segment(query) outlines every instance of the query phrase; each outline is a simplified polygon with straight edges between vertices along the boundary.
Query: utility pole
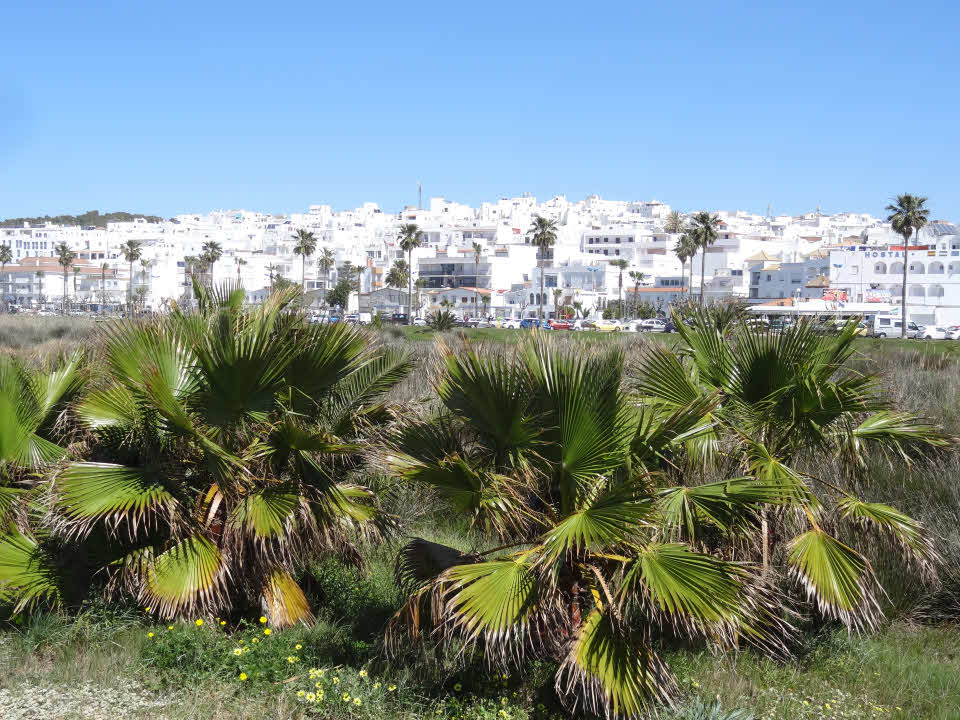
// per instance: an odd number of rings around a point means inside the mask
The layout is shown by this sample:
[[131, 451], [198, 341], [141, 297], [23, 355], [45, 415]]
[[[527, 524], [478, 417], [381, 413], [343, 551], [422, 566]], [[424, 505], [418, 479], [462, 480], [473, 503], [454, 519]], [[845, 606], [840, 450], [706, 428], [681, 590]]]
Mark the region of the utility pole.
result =
[[418, 180], [418, 210], [422, 210], [422, 182]]

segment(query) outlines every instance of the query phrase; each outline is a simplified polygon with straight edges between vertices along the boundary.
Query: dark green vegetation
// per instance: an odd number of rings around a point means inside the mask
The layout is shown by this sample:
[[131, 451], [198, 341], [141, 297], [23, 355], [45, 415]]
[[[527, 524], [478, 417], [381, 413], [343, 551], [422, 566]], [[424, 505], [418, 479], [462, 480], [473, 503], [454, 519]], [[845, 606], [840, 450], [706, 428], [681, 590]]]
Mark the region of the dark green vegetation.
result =
[[128, 222], [141, 217], [149, 222], [159, 222], [164, 219], [157, 216], [119, 212], [101, 213], [95, 209], [79, 215], [65, 215], [11, 218], [0, 220], [0, 227], [11, 228], [22, 227], [24, 222], [28, 222], [32, 226], [40, 225], [47, 223], [58, 225], [105, 227], [108, 222]]
[[[7, 516], [43, 553], [8, 539], [0, 564], [11, 606], [26, 601], [2, 637], [8, 687], [50, 676], [101, 678], [123, 674], [167, 693], [186, 686], [202, 688], [207, 699], [193, 711], [167, 709], [164, 716], [543, 717], [592, 704], [628, 711], [658, 698], [673, 700], [681, 717], [726, 717], [737, 709], [765, 717], [952, 717], [959, 700], [956, 618], [960, 591], [957, 459], [950, 440], [958, 428], [957, 357], [947, 349], [802, 333], [758, 337], [735, 325], [704, 324], [680, 338], [496, 331], [435, 333], [421, 327], [375, 333], [307, 326], [275, 305], [244, 312], [229, 298], [201, 297], [204, 312], [135, 328], [121, 324], [89, 338], [84, 359], [38, 371], [34, 352], [5, 367], [4, 393], [26, 407], [3, 427]], [[309, 391], [289, 365], [307, 357], [338, 370]], [[267, 593], [277, 572], [287, 573], [302, 592]], [[65, 584], [63, 568], [93, 573], [93, 583]], [[292, 623], [303, 606], [316, 618], [310, 626]], [[78, 555], [96, 560], [84, 569], [63, 560]], [[380, 362], [396, 370], [363, 376]], [[359, 401], [346, 386], [371, 388]], [[726, 711], [695, 710], [716, 700]], [[907, 378], [894, 386], [875, 376]]]

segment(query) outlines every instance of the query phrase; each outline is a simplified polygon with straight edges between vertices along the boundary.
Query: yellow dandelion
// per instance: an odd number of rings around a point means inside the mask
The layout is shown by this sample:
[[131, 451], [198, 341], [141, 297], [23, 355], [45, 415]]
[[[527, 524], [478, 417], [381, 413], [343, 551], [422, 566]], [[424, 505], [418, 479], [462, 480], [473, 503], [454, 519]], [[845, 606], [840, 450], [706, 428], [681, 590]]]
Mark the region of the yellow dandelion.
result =
[[221, 619], [220, 624], [221, 626], [225, 626], [226, 625], [226, 621], [222, 621]]
[[288, 663], [292, 664], [296, 662], [296, 660], [294, 656], [288, 656], [287, 659]]
[[241, 655], [243, 652], [244, 651], [240, 648], [235, 648], [233, 652], [234, 655], [237, 656]]
[[259, 642], [259, 639], [257, 638], [253, 638], [252, 641], [253, 644], [255, 644]]
[[393, 692], [397, 689], [395, 685], [391, 684], [388, 687], [388, 691], [391, 692]]
[[198, 619], [194, 622], [197, 627], [201, 627], [203, 625], [204, 621], [202, 619]]
[[245, 681], [247, 678], [248, 677], [246, 673], [242, 672], [239, 675], [239, 680], [241, 681]]
[[154, 637], [154, 633], [152, 632], [148, 632], [147, 636], [148, 638], [152, 638]]
[[302, 645], [300, 644], [296, 644], [295, 647], [296, 650], [300, 650], [302, 649]]
[[348, 702], [351, 698], [352, 697], [348, 693], [344, 692], [342, 696], [342, 698], [344, 702]]
[[271, 635], [271, 631], [272, 632], [270, 628], [268, 628], [263, 631], [263, 634], [267, 636]]
[[337, 684], [340, 682], [340, 678], [335, 676], [335, 677], [332, 678], [332, 682], [335, 684]]
[[459, 693], [462, 689], [462, 687], [461, 683], [456, 683], [454, 686], [454, 690]]
[[169, 630], [173, 630], [174, 628], [175, 627], [171, 625], [166, 628]]
[[268, 619], [264, 616], [262, 616], [259, 618], [259, 622], [262, 624], [266, 624], [267, 620]]
[[362, 677], [366, 677], [368, 676], [368, 672], [367, 671], [362, 669], [362, 670], [359, 671], [359, 676]]
[[307, 693], [306, 696], [306, 700], [309, 702], [314, 702], [316, 698], [314, 694], [315, 693]]
[[353, 704], [358, 706], [362, 704], [362, 702], [360, 698], [354, 698], [353, 703]]
[[315, 687], [319, 689], [320, 688], [322, 687], [322, 683], [318, 681], [315, 683]]
[[304, 697], [305, 693], [305, 691], [301, 690], [297, 692], [297, 697]]

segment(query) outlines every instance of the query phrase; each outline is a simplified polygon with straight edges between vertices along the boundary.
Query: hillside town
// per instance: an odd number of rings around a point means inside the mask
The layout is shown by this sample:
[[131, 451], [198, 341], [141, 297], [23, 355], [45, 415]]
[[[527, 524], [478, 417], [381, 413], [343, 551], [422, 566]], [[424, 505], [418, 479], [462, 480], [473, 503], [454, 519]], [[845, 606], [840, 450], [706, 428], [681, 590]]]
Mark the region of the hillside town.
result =
[[[905, 258], [904, 241], [885, 220], [862, 213], [823, 214], [819, 210], [796, 216], [719, 211], [716, 242], [688, 256], [679, 248], [687, 217], [663, 202], [606, 200], [594, 195], [576, 202], [560, 196], [541, 202], [526, 194], [473, 207], [437, 197], [398, 213], [387, 213], [374, 203], [341, 212], [328, 205], [311, 205], [307, 212], [279, 215], [242, 210], [180, 215], [158, 223], [139, 218], [102, 227], [43, 224], [0, 228], [0, 246], [8, 246], [10, 259], [0, 267], [1, 296], [7, 309], [30, 311], [70, 309], [75, 312], [121, 311], [130, 306], [152, 312], [192, 301], [195, 277], [213, 284], [237, 282], [252, 304], [263, 300], [279, 282], [302, 283], [307, 302], [318, 311], [331, 309], [326, 296], [343, 277], [352, 282], [343, 312], [405, 313], [409, 302], [406, 278], [412, 275], [414, 315], [422, 317], [445, 307], [461, 318], [535, 318], [541, 303], [548, 318], [575, 312], [582, 317], [598, 316], [613, 305], [652, 315], [666, 315], [672, 305], [687, 297], [711, 302], [735, 297], [764, 307], [848, 307], [893, 309], [899, 306], [904, 262], [909, 262], [908, 319], [921, 324], [960, 324], [960, 227], [934, 219], [921, 232]], [[532, 238], [531, 225], [538, 216], [555, 222], [557, 242], [542, 255]], [[422, 243], [408, 255], [398, 242], [401, 228], [410, 223], [422, 231]], [[317, 248], [307, 256], [297, 252], [297, 231], [312, 232]], [[64, 268], [55, 249], [64, 242], [73, 253], [72, 263]], [[399, 260], [404, 273], [389, 272]]]

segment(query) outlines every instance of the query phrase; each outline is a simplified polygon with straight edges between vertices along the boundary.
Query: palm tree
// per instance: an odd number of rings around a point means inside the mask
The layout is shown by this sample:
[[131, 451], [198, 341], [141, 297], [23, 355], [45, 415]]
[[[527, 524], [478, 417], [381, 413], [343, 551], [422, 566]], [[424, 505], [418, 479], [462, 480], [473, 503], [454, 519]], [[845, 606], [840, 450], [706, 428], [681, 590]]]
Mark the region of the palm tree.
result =
[[[759, 543], [730, 547], [732, 560], [761, 560], [764, 569], [781, 562], [777, 576], [792, 578], [801, 597], [796, 602], [809, 602], [823, 618], [841, 621], [849, 627], [874, 626], [882, 614], [878, 600], [884, 594], [864, 552], [898, 549], [916, 566], [930, 572], [936, 555], [920, 524], [891, 507], [858, 499], [856, 489], [867, 487], [868, 459], [911, 459], [948, 443], [930, 423], [890, 405], [878, 376], [848, 369], [859, 324], [855, 317], [837, 334], [823, 334], [814, 323], [802, 322], [776, 335], [735, 321], [724, 330], [716, 322], [727, 310], [695, 314], [688, 325], [675, 318], [681, 342], [677, 348], [661, 348], [641, 359], [636, 389], [652, 415], [669, 417], [709, 401], [712, 407], [701, 415], [700, 432], [686, 443], [686, 458], [672, 460], [679, 472], [721, 471], [746, 478], [742, 490], [763, 502]], [[685, 488], [668, 499], [666, 518], [679, 534], [691, 540], [703, 532], [695, 527], [709, 517], [717, 483]], [[885, 537], [844, 544], [865, 532]], [[781, 543], [784, 552], [775, 552], [774, 541]], [[760, 546], [759, 559], [750, 547]]]
[[[683, 276], [685, 273], [685, 268], [687, 261], [691, 260], [696, 252], [695, 241], [689, 232], [684, 232], [677, 241], [674, 249], [674, 253], [681, 262]], [[691, 261], [690, 274], [690, 278], [688, 286], [688, 293], [692, 293], [692, 274], [693, 270]]]
[[209, 271], [208, 286], [212, 287], [213, 279], [213, 269], [216, 262], [222, 257], [223, 253], [222, 247], [220, 243], [215, 241], [208, 241], [203, 244], [200, 260], [204, 267], [204, 272]]
[[361, 284], [365, 268], [363, 265], [359, 264], [354, 268], [357, 274], [357, 282], [358, 304], [358, 313], [359, 311], [360, 303], [360, 299], [362, 288]]
[[412, 324], [414, 319], [412, 310], [413, 278], [412, 251], [423, 244], [425, 237], [423, 231], [419, 229], [417, 225], [412, 223], [401, 225], [398, 236], [398, 241], [400, 246], [403, 251], [407, 252], [408, 256], [407, 264], [409, 269], [408, 282], [408, 314], [407, 323]]
[[538, 249], [538, 262], [540, 270], [540, 288], [538, 312], [538, 324], [543, 321], [544, 289], [544, 270], [547, 252], [557, 242], [557, 221], [539, 216], [534, 217], [532, 225], [528, 232], [532, 237], [532, 242]]
[[612, 260], [608, 263], [612, 266], [618, 268], [619, 272], [618, 277], [618, 294], [619, 318], [625, 318], [624, 306], [622, 297], [623, 277], [623, 272], [629, 265], [625, 259], [620, 258]]
[[697, 248], [701, 250], [701, 269], [700, 302], [703, 306], [705, 285], [704, 279], [705, 269], [705, 257], [706, 249], [714, 244], [719, 236], [718, 231], [721, 221], [717, 214], [712, 214], [707, 211], [700, 211], [693, 216], [690, 233], [694, 240]]
[[280, 268], [277, 264], [269, 263], [266, 268], [269, 274], [269, 285], [272, 293], [274, 286], [274, 278], [275, 274]]
[[[353, 275], [357, 270], [359, 266], [355, 266], [349, 261], [344, 262], [339, 271], [338, 282], [341, 277], [349, 281], [351, 288]], [[344, 314], [347, 312], [349, 303], [349, 296], [350, 290], [348, 290], [346, 298], [347, 300], [343, 307]], [[358, 309], [359, 307], [359, 294], [358, 296]]]
[[141, 311], [143, 311], [145, 306], [145, 300], [149, 287], [149, 275], [148, 271], [152, 263], [148, 260], [141, 260], [141, 285], [137, 289], [138, 299]]
[[[433, 420], [409, 422], [391, 441], [393, 474], [428, 488], [457, 515], [469, 518], [490, 549], [472, 554], [416, 538], [401, 550], [395, 574], [409, 598], [388, 624], [386, 644], [392, 653], [415, 642], [447, 644], [461, 652], [483, 654], [488, 664], [505, 670], [534, 657], [552, 660], [557, 666], [556, 687], [572, 714], [635, 717], [676, 696], [677, 686], [656, 649], [661, 637], [706, 638], [723, 648], [746, 642], [783, 652], [790, 628], [779, 619], [778, 599], [754, 567], [726, 560], [724, 547], [710, 553], [707, 544], [672, 536], [659, 514], [669, 511], [672, 494], [685, 490], [663, 473], [717, 401], [711, 397], [672, 417], [652, 416], [624, 390], [622, 349], [560, 352], [551, 341], [538, 337], [506, 356], [469, 350], [446, 355], [437, 390], [446, 412]], [[757, 499], [734, 484], [716, 489], [719, 531], [738, 532], [739, 517], [753, 518]]]
[[39, 270], [35, 272], [35, 276], [38, 281], [38, 304], [42, 305], [44, 300], [43, 286], [43, 282], [45, 274], [44, 272]]
[[294, 236], [296, 242], [293, 249], [293, 254], [302, 256], [302, 279], [301, 284], [304, 291], [306, 291], [305, 282], [305, 266], [307, 257], [313, 254], [316, 250], [317, 244], [317, 240], [314, 233], [301, 228], [297, 230]]
[[317, 263], [319, 269], [324, 272], [325, 278], [325, 290], [329, 288], [329, 278], [330, 270], [335, 266], [335, 254], [328, 248], [325, 247], [320, 249], [320, 254]]
[[426, 279], [421, 277], [415, 281], [414, 286], [416, 290], [416, 295], [415, 299], [417, 312], [418, 316], [423, 305], [423, 301], [421, 297], [421, 292], [426, 286]]
[[664, 227], [667, 233], [674, 234], [678, 234], [684, 232], [685, 228], [685, 220], [683, 216], [679, 211], [673, 210], [667, 216]]
[[475, 277], [474, 310], [477, 311], [479, 307], [478, 293], [479, 283], [479, 263], [481, 258], [482, 248], [481, 244], [473, 241], [472, 246], [474, 256], [475, 268]]
[[388, 287], [402, 288], [406, 286], [408, 282], [408, 267], [405, 260], [401, 259], [395, 261], [385, 277], [385, 282]]
[[918, 244], [921, 229], [928, 223], [929, 211], [925, 206], [927, 197], [906, 194], [896, 196], [895, 202], [888, 204], [885, 209], [891, 213], [886, 219], [891, 223], [893, 230], [904, 238], [903, 282], [901, 300], [902, 313], [901, 324], [901, 337], [905, 339], [908, 325], [907, 306], [907, 291], [909, 256], [909, 243], [911, 235], [916, 234], [916, 240]]
[[[5, 266], [13, 260], [11, 248], [8, 244], [0, 245], [0, 279], [5, 275]], [[0, 281], [0, 305], [6, 308], [6, 297], [9, 291], [9, 280], [5, 282]]]
[[78, 281], [81, 269], [75, 265], [73, 268], [73, 287], [74, 297], [76, 298], [78, 294]]
[[630, 271], [629, 276], [634, 282], [634, 300], [633, 317], [637, 318], [637, 311], [639, 300], [639, 285], [646, 279], [646, 275], [642, 272], [638, 271]]
[[241, 283], [241, 267], [247, 264], [247, 261], [244, 259], [239, 257], [235, 257], [234, 261], [236, 266], [237, 274], [237, 286], [239, 287]]
[[127, 261], [129, 266], [127, 296], [128, 310], [132, 302], [133, 270], [133, 263], [139, 260], [142, 255], [142, 244], [140, 240], [130, 239], [123, 244], [120, 249], [125, 261]]
[[76, 255], [65, 242], [59, 242], [54, 249], [58, 258], [58, 264], [62, 267], [63, 277], [62, 313], [65, 315], [67, 311], [68, 293], [68, 272], [74, 261]]
[[106, 272], [109, 268], [109, 264], [107, 262], [103, 262], [100, 267], [101, 273], [101, 314], [105, 314], [107, 302], [106, 287], [105, 282]]
[[585, 316], [583, 309], [583, 305], [582, 301], [574, 301], [572, 304], [575, 314], [575, 320]]
[[[65, 462], [52, 477], [42, 525], [55, 544], [89, 558], [88, 596], [121, 587], [160, 617], [222, 615], [227, 611], [266, 616], [275, 628], [313, 620], [310, 604], [294, 577], [323, 555], [358, 556], [354, 542], [381, 538], [389, 526], [371, 491], [355, 483], [366, 472], [365, 451], [396, 418], [396, 410], [381, 397], [411, 370], [407, 354], [372, 348], [364, 331], [345, 325], [313, 326], [293, 312], [300, 288], [278, 292], [256, 309], [244, 309], [242, 289], [198, 287], [199, 312], [188, 315], [175, 311], [148, 323], [118, 323], [104, 335], [105, 385], [96, 387], [75, 409], [75, 417], [97, 462]], [[8, 531], [0, 541], [0, 584], [6, 597], [25, 605], [44, 598], [54, 605], [65, 604], [60, 577], [63, 562], [54, 547], [41, 547], [35, 538]]]
[[489, 315], [489, 310], [491, 299], [489, 295], [485, 295], [481, 297], [481, 301], [483, 308], [483, 316], [486, 317]]
[[559, 311], [560, 307], [559, 302], [563, 292], [561, 288], [554, 288], [552, 292], [554, 307], [555, 318], [559, 319]]

